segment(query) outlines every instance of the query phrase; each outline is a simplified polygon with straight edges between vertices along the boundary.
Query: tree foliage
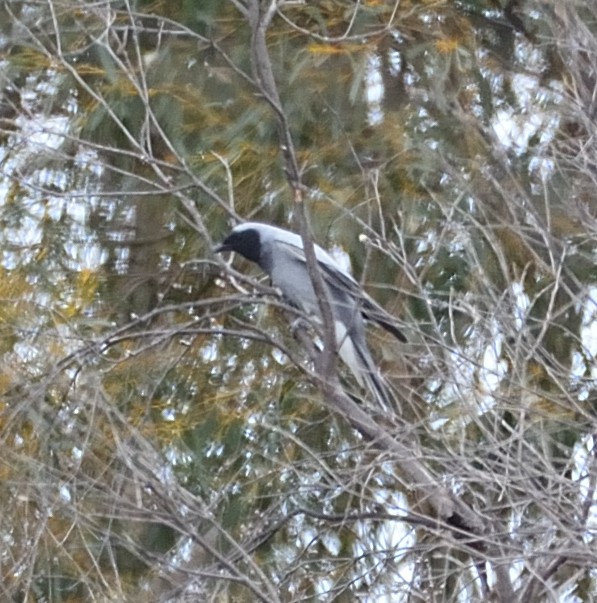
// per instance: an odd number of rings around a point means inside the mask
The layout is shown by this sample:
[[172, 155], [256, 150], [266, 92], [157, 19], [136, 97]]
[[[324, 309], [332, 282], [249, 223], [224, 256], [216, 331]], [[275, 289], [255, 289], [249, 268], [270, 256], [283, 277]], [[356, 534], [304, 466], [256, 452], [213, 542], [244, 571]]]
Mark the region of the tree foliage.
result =
[[[597, 64], [597, 12], [590, 1], [474, 0], [460, 2], [216, 0], [198, 2], [4, 1], [0, 6], [0, 383], [1, 486], [0, 591], [4, 601], [288, 601], [595, 601], [596, 396], [594, 381], [596, 310], [595, 99]], [[371, 328], [369, 342], [396, 399], [396, 409], [383, 412], [333, 358], [328, 324], [296, 326], [297, 314], [246, 261], [215, 257], [212, 248], [237, 220], [274, 222], [336, 251], [371, 295], [394, 314], [409, 340], [403, 345]]]

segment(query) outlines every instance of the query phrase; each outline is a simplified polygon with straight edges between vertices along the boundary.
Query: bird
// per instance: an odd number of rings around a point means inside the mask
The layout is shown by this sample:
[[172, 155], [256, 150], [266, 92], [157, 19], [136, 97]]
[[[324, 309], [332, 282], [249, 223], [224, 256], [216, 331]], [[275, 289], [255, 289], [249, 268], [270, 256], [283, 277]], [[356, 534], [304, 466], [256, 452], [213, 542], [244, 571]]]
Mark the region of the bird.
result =
[[[403, 333], [395, 324], [395, 319], [369, 296], [360, 285], [331, 255], [318, 245], [314, 244], [316, 261], [325, 287], [334, 323], [336, 348], [340, 357], [353, 374], [360, 386], [369, 389], [385, 409], [393, 407], [390, 395], [368, 348], [365, 331], [365, 320], [375, 322], [403, 343], [407, 341]], [[273, 225], [259, 222], [246, 222], [235, 226], [215, 249], [216, 253], [235, 252], [257, 265], [269, 276], [272, 286], [279, 289], [287, 302], [322, 323], [320, 306], [311, 280], [301, 237], [297, 234]]]

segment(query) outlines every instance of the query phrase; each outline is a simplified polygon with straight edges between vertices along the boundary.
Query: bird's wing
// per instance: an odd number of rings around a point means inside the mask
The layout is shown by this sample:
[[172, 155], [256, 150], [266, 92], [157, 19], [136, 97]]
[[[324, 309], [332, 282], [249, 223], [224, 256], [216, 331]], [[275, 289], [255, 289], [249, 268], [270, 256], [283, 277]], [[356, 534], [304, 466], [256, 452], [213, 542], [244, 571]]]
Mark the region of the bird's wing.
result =
[[395, 319], [381, 306], [365, 293], [359, 284], [351, 277], [345, 273], [338, 271], [335, 267], [321, 261], [319, 264], [323, 271], [324, 277], [329, 284], [345, 291], [356, 299], [363, 315], [365, 319], [376, 323], [394, 336], [402, 342], [406, 343], [407, 340], [405, 336], [395, 324]]
[[390, 333], [400, 341], [406, 343], [407, 339], [400, 329], [396, 326], [394, 317], [390, 314], [374, 301], [370, 298], [367, 295], [362, 303], [362, 315], [368, 320], [376, 323]]
[[[375, 301], [365, 293], [357, 281], [340, 267], [331, 256], [320, 247], [315, 246], [316, 256], [323, 277], [327, 284], [334, 289], [343, 291], [357, 301], [365, 319], [376, 323], [401, 341], [406, 342], [406, 337], [395, 324], [395, 319]], [[277, 240], [278, 244], [283, 246], [291, 255], [296, 260], [306, 264], [304, 249], [286, 241]]]

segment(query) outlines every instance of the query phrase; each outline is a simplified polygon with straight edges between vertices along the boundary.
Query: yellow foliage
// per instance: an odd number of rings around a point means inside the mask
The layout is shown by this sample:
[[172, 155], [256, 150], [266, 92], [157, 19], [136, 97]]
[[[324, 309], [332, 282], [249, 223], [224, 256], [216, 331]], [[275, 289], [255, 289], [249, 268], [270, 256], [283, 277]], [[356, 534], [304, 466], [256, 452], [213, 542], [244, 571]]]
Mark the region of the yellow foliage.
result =
[[369, 47], [364, 44], [329, 44], [313, 43], [306, 46], [309, 53], [316, 55], [329, 55], [350, 54], [358, 52], [368, 51]]
[[188, 432], [204, 422], [207, 410], [218, 412], [218, 422], [220, 426], [220, 431], [224, 432], [230, 425], [240, 419], [245, 420], [245, 414], [250, 414], [250, 409], [241, 410], [235, 404], [229, 408], [225, 402], [236, 400], [235, 392], [226, 392], [206, 400], [199, 400], [183, 412], [178, 408], [173, 407], [170, 401], [156, 399], [151, 402], [152, 411], [162, 413], [169, 410], [173, 411], [174, 420], [163, 420], [149, 424], [146, 420], [147, 414], [144, 403], [138, 406], [129, 413], [130, 420], [147, 438], [156, 435], [163, 445], [180, 440]]
[[68, 304], [62, 308], [62, 314], [65, 318], [70, 319], [78, 315], [80, 308], [78, 304], [73, 302]]
[[28, 304], [27, 297], [31, 290], [31, 286], [26, 281], [18, 271], [13, 271], [5, 270], [0, 268], [0, 325], [7, 327], [7, 331], [3, 332], [4, 342], [7, 346], [11, 335], [16, 327], [23, 318]]
[[39, 246], [36, 254], [35, 257], [36, 262], [40, 262], [46, 258], [48, 254], [48, 248], [45, 246]]
[[67, 318], [72, 318], [76, 316], [82, 311], [86, 309], [94, 300], [97, 292], [99, 281], [97, 271], [89, 269], [83, 269], [77, 273], [75, 280], [71, 298], [68, 302], [62, 309], [63, 316]]
[[92, 76], [103, 77], [107, 71], [105, 69], [88, 63], [81, 63], [76, 65], [76, 71], [81, 77], [86, 76]]
[[46, 54], [26, 45], [21, 47], [18, 53], [13, 56], [12, 61], [16, 64], [25, 69], [35, 70], [38, 69], [44, 69], [57, 68], [58, 64]]
[[0, 268], [0, 300], [9, 300], [13, 301], [22, 299], [26, 293], [30, 292], [31, 288], [27, 281], [21, 277], [21, 274], [15, 271], [10, 271]]
[[449, 54], [455, 51], [460, 47], [461, 43], [460, 39], [455, 37], [449, 37], [447, 38], [443, 38], [435, 42], [435, 46], [440, 54]]
[[83, 269], [78, 273], [76, 285], [77, 297], [82, 301], [88, 303], [94, 300], [98, 285], [98, 276], [96, 270], [87, 269]]
[[537, 397], [532, 406], [532, 410], [537, 413], [542, 417], [554, 420], [565, 420], [563, 419], [574, 420], [575, 413], [572, 408], [568, 407], [554, 399], [550, 399], [545, 397]]

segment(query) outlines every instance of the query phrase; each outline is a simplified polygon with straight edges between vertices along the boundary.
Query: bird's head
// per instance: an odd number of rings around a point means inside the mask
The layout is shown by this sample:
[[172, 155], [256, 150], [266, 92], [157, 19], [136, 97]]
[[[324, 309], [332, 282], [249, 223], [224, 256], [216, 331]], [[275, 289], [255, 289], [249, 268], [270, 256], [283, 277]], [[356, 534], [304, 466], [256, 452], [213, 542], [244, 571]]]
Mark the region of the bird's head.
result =
[[256, 226], [250, 223], [246, 223], [234, 227], [221, 244], [216, 247], [215, 252], [220, 253], [228, 251], [233, 251], [240, 254], [248, 260], [259, 264], [261, 255], [261, 238], [259, 230]]

